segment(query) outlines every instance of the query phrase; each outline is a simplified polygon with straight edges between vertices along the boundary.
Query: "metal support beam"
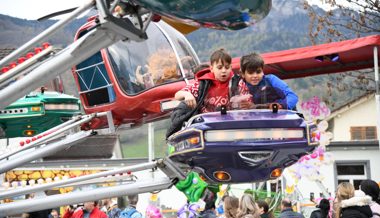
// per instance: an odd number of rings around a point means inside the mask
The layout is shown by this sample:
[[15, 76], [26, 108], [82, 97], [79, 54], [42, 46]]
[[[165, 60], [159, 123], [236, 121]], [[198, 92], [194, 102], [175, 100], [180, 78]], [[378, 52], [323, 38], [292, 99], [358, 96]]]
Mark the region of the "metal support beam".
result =
[[326, 188], [320, 180], [317, 180], [315, 181], [318, 186], [322, 192], [324, 198], [329, 198], [330, 196], [327, 189]]
[[379, 70], [378, 55], [379, 55], [377, 46], [374, 46], [373, 52], [374, 60], [374, 64], [375, 82], [376, 91], [375, 98], [376, 103], [377, 119], [377, 140], [379, 140], [379, 144], [380, 147], [380, 141], [379, 139], [380, 135], [380, 93], [379, 74]]
[[[32, 142], [17, 150], [0, 155], [0, 160], [2, 160], [18, 153], [25, 150], [29, 149], [46, 142], [60, 134], [66, 131], [79, 126], [80, 125], [89, 121], [95, 117], [103, 116], [107, 114], [107, 112], [101, 112], [101, 113], [85, 115], [75, 117], [68, 121], [50, 129], [36, 136], [35, 135], [36, 140]], [[41, 138], [38, 138], [38, 136], [43, 136], [43, 135], [48, 132], [53, 132]]]
[[115, 133], [115, 126], [113, 120], [112, 112], [111, 111], [107, 111], [106, 114], [108, 125], [109, 133]]
[[133, 166], [120, 168], [112, 170], [96, 173], [82, 176], [68, 179], [66, 180], [57, 181], [49, 183], [27, 187], [15, 189], [0, 193], [0, 199], [2, 199], [16, 196], [30, 193], [35, 192], [42, 191], [56, 187], [59, 187], [71, 184], [88, 180], [102, 177], [111, 175], [124, 173], [131, 172], [135, 172], [150, 169], [156, 167], [156, 162], [148, 162], [150, 163], [146, 163]]
[[69, 147], [73, 144], [91, 135], [92, 131], [83, 131], [76, 133], [73, 135], [67, 136], [66, 139], [61, 140], [37, 149], [28, 153], [22, 155], [22, 156], [12, 159], [8, 160], [1, 164], [0, 169], [0, 173], [3, 173], [10, 170], [23, 165], [24, 164], [43, 157], [56, 153], [56, 152], [64, 149]]
[[148, 156], [149, 160], [154, 160], [155, 156], [154, 151], [154, 123], [148, 123]]
[[153, 179], [155, 180], [142, 181], [131, 184], [120, 185], [113, 187], [99, 188], [92, 190], [84, 192], [73, 192], [65, 194], [55, 195], [49, 196], [39, 199], [29, 199], [0, 205], [0, 217], [9, 216], [19, 214], [23, 212], [29, 212], [42, 210], [67, 205], [80, 203], [97, 200], [114, 197], [120, 197], [128, 195], [133, 195], [137, 194], [162, 190], [170, 188], [172, 185], [172, 181], [168, 178]]
[[103, 169], [107, 170], [109, 169], [113, 169], [117, 167], [121, 167], [130, 166], [138, 164], [147, 163], [149, 158], [130, 158], [126, 159], [98, 159], [76, 160], [52, 160], [40, 162], [34, 162], [26, 164], [16, 170], [33, 170], [42, 168], [51, 169], [60, 169], [65, 170], [79, 168], [77, 169], [86, 168]]
[[168, 177], [173, 178], [178, 178], [179, 180], [183, 180], [185, 179], [187, 175], [175, 164], [169, 159], [167, 158], [163, 159], [159, 159], [157, 162], [157, 166], [161, 169], [159, 170], [163, 171]]

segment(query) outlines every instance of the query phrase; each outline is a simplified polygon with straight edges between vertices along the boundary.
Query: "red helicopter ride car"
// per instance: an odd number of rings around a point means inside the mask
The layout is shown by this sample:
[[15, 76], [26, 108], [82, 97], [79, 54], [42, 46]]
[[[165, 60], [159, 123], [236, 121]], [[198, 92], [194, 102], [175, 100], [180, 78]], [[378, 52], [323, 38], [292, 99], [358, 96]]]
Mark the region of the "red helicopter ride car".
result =
[[[175, 92], [184, 87], [189, 80], [193, 79], [194, 75], [194, 68], [200, 64], [198, 57], [185, 37], [165, 22], [161, 21], [149, 25], [146, 31], [150, 37], [146, 40], [141, 42], [127, 41], [120, 41], [98, 52], [89, 58], [75, 66], [74, 71], [74, 76], [78, 86], [81, 100], [84, 104], [84, 109], [87, 114], [91, 113], [105, 111], [112, 111], [113, 118], [115, 125], [119, 125], [129, 123], [136, 125], [150, 122], [167, 117], [170, 108], [165, 108], [165, 103], [173, 98]], [[98, 118], [91, 121], [89, 127], [95, 129], [103, 126], [107, 123], [105, 119]], [[91, 21], [78, 30], [76, 38], [80, 38], [88, 29], [95, 25], [95, 21]]]

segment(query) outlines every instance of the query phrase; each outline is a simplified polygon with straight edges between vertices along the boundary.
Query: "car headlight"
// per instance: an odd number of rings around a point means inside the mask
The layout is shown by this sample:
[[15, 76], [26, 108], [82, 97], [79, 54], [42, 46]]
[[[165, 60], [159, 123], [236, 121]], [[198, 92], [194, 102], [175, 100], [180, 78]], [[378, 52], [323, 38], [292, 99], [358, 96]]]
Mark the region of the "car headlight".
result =
[[177, 136], [171, 140], [170, 140], [168, 144], [169, 148], [169, 152], [170, 154], [175, 153], [186, 151], [192, 151], [196, 149], [197, 150], [201, 149], [203, 146], [202, 136], [201, 131], [195, 130], [192, 130], [185, 132], [182, 134]]
[[177, 152], [183, 151], [185, 150], [189, 150], [191, 149], [200, 147], [200, 137], [198, 136], [193, 136], [195, 137], [188, 138], [178, 142], [179, 143], [174, 144], [174, 151]]
[[79, 110], [79, 105], [77, 104], [54, 104], [48, 103], [50, 104], [45, 104], [45, 110]]

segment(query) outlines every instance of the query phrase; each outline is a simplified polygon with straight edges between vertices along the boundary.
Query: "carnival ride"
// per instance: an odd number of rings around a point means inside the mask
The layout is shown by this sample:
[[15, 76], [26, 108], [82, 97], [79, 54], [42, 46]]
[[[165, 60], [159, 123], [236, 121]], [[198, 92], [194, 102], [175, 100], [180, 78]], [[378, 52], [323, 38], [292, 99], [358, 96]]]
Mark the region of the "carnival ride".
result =
[[[146, 8], [141, 7], [134, 1], [127, 2], [117, 1], [113, 4], [100, 0], [92, 1], [73, 11], [69, 18], [62, 20], [0, 62], [1, 66], [28, 50], [32, 45], [36, 44], [87, 9], [93, 7], [95, 3], [100, 15], [94, 19], [95, 25], [88, 29], [71, 45], [29, 72], [25, 77], [0, 90], [0, 107], [3, 108], [23, 95], [34, 89], [44, 80], [48, 80], [74, 66], [77, 74], [87, 66], [98, 65], [99, 61], [81, 65], [94, 56], [101, 57], [109, 55], [106, 50], [102, 50], [98, 56], [99, 50], [110, 46], [119, 41], [141, 42], [146, 40], [150, 21], [160, 12], [158, 5], [151, 5], [147, 2], [142, 2]], [[100, 188], [94, 190], [78, 193], [69, 193], [57, 196], [49, 196], [42, 199], [26, 200], [0, 205], [0, 216], [4, 216], [54, 207], [110, 197], [115, 197], [138, 193], [155, 191], [169, 188], [178, 181], [185, 178], [187, 172], [168, 158], [164, 158], [146, 163], [73, 178], [67, 180], [10, 190], [0, 193], [0, 198], [3, 199], [24, 194], [72, 184], [84, 183], [84, 181], [103, 182], [107, 180], [118, 181], [119, 185], [114, 187]], [[106, 134], [115, 133], [115, 124], [134, 123], [138, 124], [141, 117], [150, 116], [138, 113], [133, 122], [127, 119], [120, 123], [111, 108], [104, 108], [92, 114], [78, 116], [71, 120], [33, 138], [25, 143], [24, 148], [1, 155], [1, 161], [0, 172], [3, 173], [29, 162], [49, 155], [66, 148], [93, 135], [102, 132]], [[353, 45], [343, 49], [337, 44], [331, 43], [332, 48], [328, 50], [321, 46], [319, 51], [313, 53], [307, 50], [314, 48], [310, 47], [304, 49], [304, 56], [293, 57], [294, 49], [289, 52], [285, 51], [276, 63], [269, 62], [268, 66], [278, 70], [280, 77], [287, 78], [302, 76], [315, 73], [315, 65], [311, 70], [310, 65], [305, 64], [299, 69], [291, 68], [298, 65], [293, 63], [310, 63], [315, 60], [315, 56], [326, 56], [334, 53], [351, 55], [350, 50], [359, 49], [364, 55], [350, 60], [368, 63], [360, 68], [368, 67], [374, 63], [377, 71], [377, 50], [376, 45], [380, 45], [378, 36], [370, 38], [363, 39], [363, 44], [346, 42]], [[114, 74], [110, 74], [105, 80], [109, 83], [96, 82], [96, 88], [92, 91], [103, 90], [101, 102], [96, 102], [92, 104], [88, 92], [86, 80], [81, 81], [79, 74], [77, 78], [81, 92], [81, 99], [89, 111], [99, 105], [112, 105], [114, 96], [117, 101], [123, 99], [127, 90], [120, 88], [120, 82]], [[205, 21], [206, 14], [195, 19], [201, 25], [216, 28], [224, 28], [249, 25], [246, 19], [246, 10], [236, 10], [224, 10], [240, 13], [239, 19], [235, 19], [239, 25], [231, 25], [235, 22], [218, 22], [224, 18], [215, 20]], [[158, 167], [168, 176], [144, 181], [136, 181], [130, 173]], [[81, 125], [90, 123], [94, 118], [106, 117], [108, 128], [103, 130], [84, 129], [75, 133], [66, 133]], [[327, 73], [340, 72], [340, 67], [335, 65], [345, 66], [345, 63], [336, 62], [333, 67], [328, 67], [322, 64], [320, 70], [329, 69]], [[115, 15], [112, 14], [117, 4], [122, 4], [125, 13]], [[148, 87], [152, 80], [148, 78], [139, 84], [153, 90], [154, 86]], [[117, 66], [108, 63], [102, 67], [111, 72], [109, 68]], [[255, 1], [260, 5], [270, 5], [270, 1]], [[145, 65], [136, 65], [135, 72], [141, 70]], [[100, 121], [97, 125], [87, 127], [102, 127], [104, 121]], [[367, 52], [376, 51], [374, 60]], [[126, 175], [103, 178], [107, 176], [128, 173]], [[181, 58], [176, 54], [176, 59], [180, 67]], [[181, 71], [185, 84], [188, 77]], [[153, 115], [150, 121], [161, 118]], [[164, 14], [171, 18], [175, 18], [174, 14]], [[20, 75], [26, 68], [20, 70], [15, 74]], [[0, 85], [4, 85], [4, 81], [0, 76]], [[289, 65], [281, 65], [288, 62], [293, 62]], [[111, 59], [103, 59], [106, 61], [116, 61]], [[191, 20], [187, 23], [195, 24]], [[164, 101], [160, 103], [162, 109]], [[213, 5], [219, 10], [218, 5]], [[164, 95], [162, 100], [167, 100]], [[235, 58], [235, 63], [239, 62]]]
[[81, 114], [79, 98], [57, 92], [47, 91], [40, 91], [38, 92], [32, 92], [8, 106], [3, 110], [0, 111], [0, 126], [5, 133], [3, 137], [7, 138], [20, 137], [31, 137], [37, 135], [71, 119], [72, 117]]
[[[59, 75], [51, 81], [42, 84], [40, 88], [28, 94], [0, 111], [0, 129], [3, 132], [0, 138], [29, 137], [39, 134], [71, 119], [72, 117], [81, 113], [81, 108], [79, 99], [69, 95], [63, 94], [64, 90], [62, 79]], [[4, 67], [1, 69], [2, 79], [5, 83], [13, 83], [12, 75], [21, 66], [28, 66], [29, 69], [38, 66], [44, 60], [56, 52], [56, 50], [48, 43], [43, 43], [41, 47], [37, 47], [35, 48], [24, 56], [17, 59], [17, 62], [10, 63], [8, 67]], [[10, 48], [9, 53], [12, 51]]]
[[[246, 27], [266, 16], [271, 6], [271, 0], [246, 2], [226, 1], [219, 2], [210, 1], [206, 3], [199, 1], [178, 4], [137, 1], [117, 1], [113, 2], [99, 0], [91, 1], [73, 11], [69, 17], [60, 21], [5, 58], [0, 63], [2, 67], [7, 63], [26, 52], [34, 45], [41, 41], [86, 10], [96, 6], [98, 15], [90, 26], [78, 34], [78, 40], [50, 58], [42, 61], [39, 66], [31, 68], [25, 65], [21, 65], [11, 73], [0, 75], [0, 86], [5, 87], [0, 90], [1, 102], [0, 108], [4, 108], [8, 105], [37, 87], [42, 83], [69, 69], [71, 66], [75, 66], [79, 82], [81, 98], [85, 103], [84, 105], [93, 107], [104, 104], [112, 104], [115, 96], [120, 103], [124, 94], [116, 82], [116, 76], [112, 75], [108, 78], [103, 76], [106, 83], [94, 80], [86, 81], [88, 74], [84, 75], [81, 73], [94, 65], [92, 79], [99, 68], [110, 68], [110, 64], [103, 66], [98, 62], [89, 64], [88, 59], [99, 58], [98, 51], [120, 41], [127, 42], [141, 42], [147, 40], [150, 26], [150, 22], [162, 19], [176, 23], [185, 21], [185, 24], [220, 29], [238, 29]], [[115, 132], [115, 125], [128, 124], [143, 117], [150, 117], [147, 113], [138, 114], [137, 119], [132, 120], [124, 119], [118, 123], [118, 113], [108, 108], [103, 112], [75, 117], [73, 119], [25, 141], [19, 144], [25, 146], [18, 150], [5, 153], [1, 155], [2, 166], [0, 171], [4, 172], [36, 159], [47, 156], [60, 150], [64, 149], [101, 131], [93, 131], [91, 124], [94, 119], [103, 116], [107, 116], [107, 129], [103, 131], [107, 134]], [[125, 172], [158, 167], [169, 176], [158, 181], [141, 182], [137, 183], [131, 180], [127, 181], [129, 188], [121, 190], [114, 192], [107, 188], [103, 193], [109, 196], [117, 196], [164, 189], [170, 187], [179, 179], [184, 179], [186, 175], [167, 158], [151, 162], [119, 172]], [[70, 194], [65, 195], [66, 201], [61, 198], [54, 200], [49, 196], [43, 200], [49, 200], [44, 203], [38, 200], [34, 203], [28, 200], [28, 207], [23, 206], [26, 201], [15, 202], [0, 210], [2, 215], [18, 213], [22, 211], [39, 210], [45, 207], [52, 207], [64, 204], [87, 201], [83, 198]], [[158, 84], [167, 82], [146, 78], [142, 76], [145, 89], [155, 88], [148, 85], [152, 80]], [[178, 63], [181, 71], [177, 76], [182, 76], [182, 87], [188, 82], [182, 64]], [[97, 188], [96, 195], [85, 193], [86, 198], [102, 198], [106, 196], [99, 196], [101, 190]], [[51, 184], [44, 184], [36, 189], [29, 186], [26, 189], [35, 191], [50, 187]], [[89, 129], [82, 126], [84, 130], [76, 132], [72, 130], [86, 123], [90, 124]], [[3, 193], [2, 199], [7, 196], [20, 194], [20, 190], [15, 193]], [[184, 50], [190, 51], [181, 41], [176, 41], [180, 46], [184, 46]], [[165, 100], [174, 90], [160, 97]], [[154, 121], [158, 117], [152, 116], [151, 120], [146, 119], [141, 122]], [[138, 65], [136, 69], [143, 70], [146, 65]], [[17, 79], [14, 83], [8, 84], [8, 79]], [[178, 54], [174, 53], [177, 62], [181, 62]], [[72, 179], [90, 179], [86, 176]], [[108, 172], [104, 175], [112, 175], [117, 172]], [[93, 174], [94, 178], [98, 178], [101, 174]], [[171, 48], [174, 43], [168, 39]], [[133, 109], [133, 103], [127, 107]], [[105, 55], [104, 49], [100, 54]], [[116, 60], [110, 58], [111, 62]], [[108, 83], [112, 81], [112, 86]]]

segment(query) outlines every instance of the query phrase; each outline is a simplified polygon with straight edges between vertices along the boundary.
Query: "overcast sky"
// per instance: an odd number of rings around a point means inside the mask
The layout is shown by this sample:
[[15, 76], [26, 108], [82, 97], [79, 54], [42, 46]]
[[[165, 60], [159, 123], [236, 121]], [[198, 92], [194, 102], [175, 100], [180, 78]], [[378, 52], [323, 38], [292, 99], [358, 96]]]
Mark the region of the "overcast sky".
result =
[[[67, 9], [74, 7], [80, 6], [86, 2], [86, 0], [0, 0], [0, 14], [3, 14], [15, 17], [31, 20], [35, 20], [48, 14], [59, 11]], [[321, 0], [308, 0], [313, 4], [318, 4], [321, 8]], [[271, 1], [277, 1], [273, 0]]]

